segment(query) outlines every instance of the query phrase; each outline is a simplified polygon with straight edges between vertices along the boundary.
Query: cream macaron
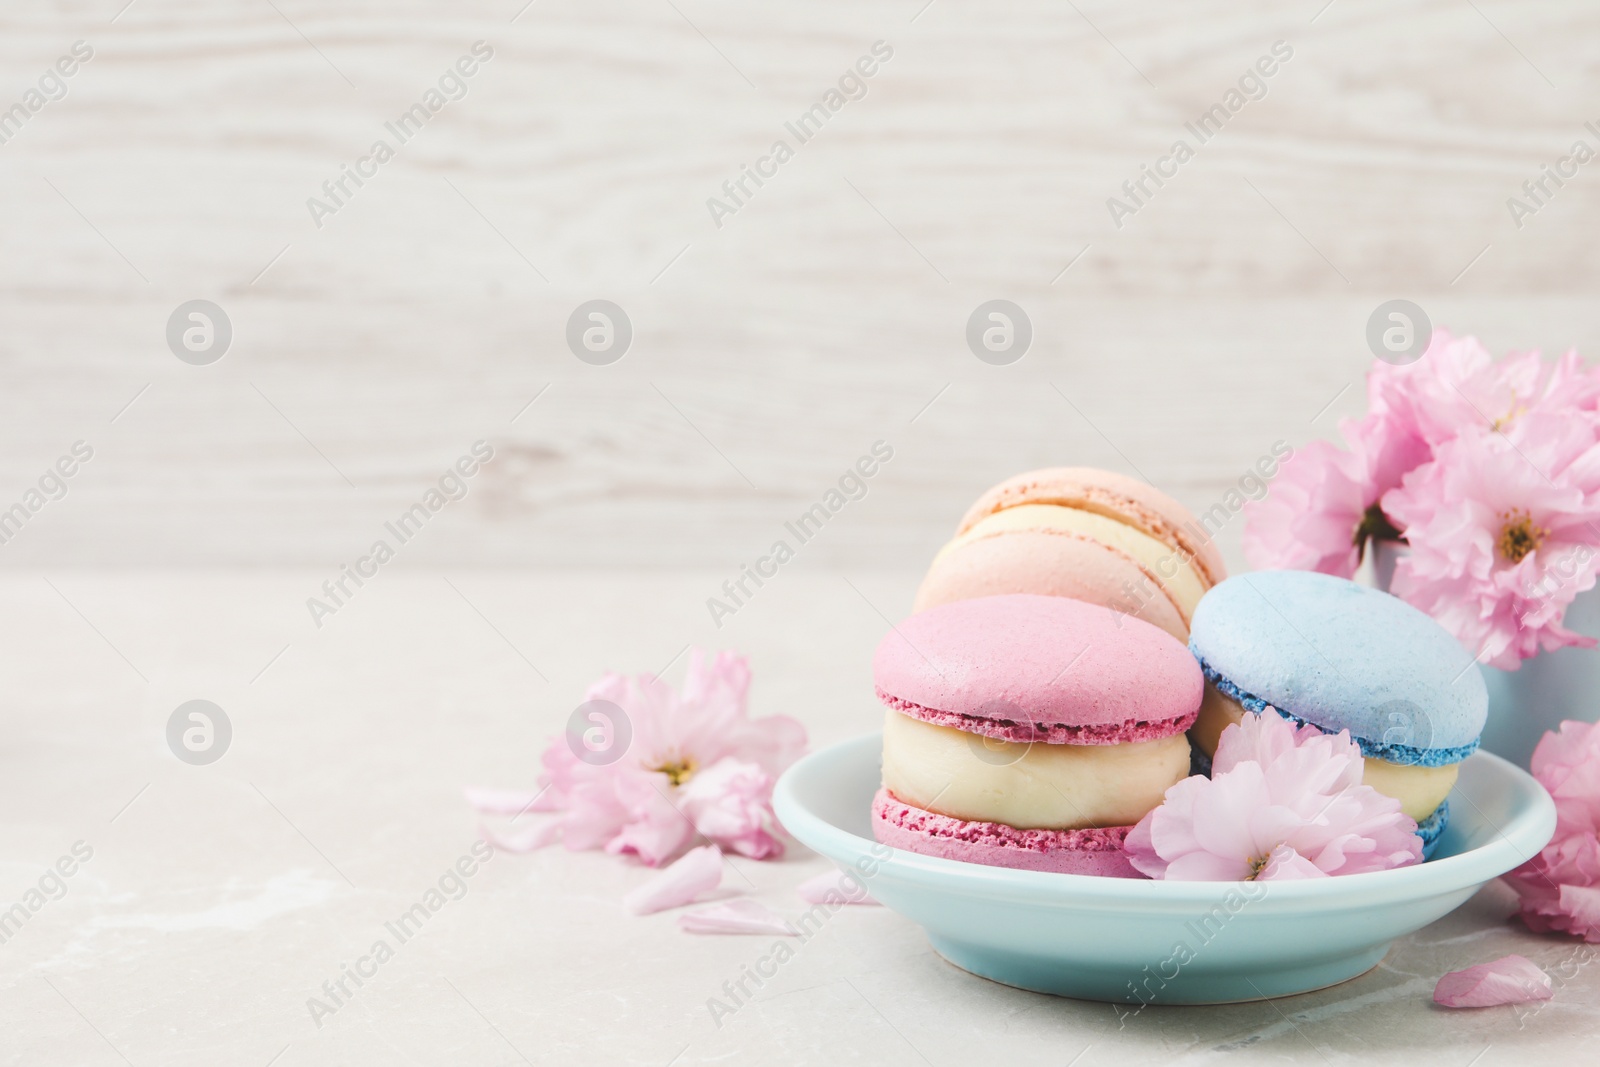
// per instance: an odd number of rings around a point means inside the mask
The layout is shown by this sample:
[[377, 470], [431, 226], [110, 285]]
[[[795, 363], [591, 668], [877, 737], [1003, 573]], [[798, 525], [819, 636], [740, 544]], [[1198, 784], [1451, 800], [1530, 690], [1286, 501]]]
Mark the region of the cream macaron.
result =
[[1203, 594], [1226, 577], [1226, 568], [1208, 530], [1180, 503], [1146, 483], [1113, 472], [1089, 468], [1050, 468], [1014, 476], [985, 492], [963, 517], [955, 537], [940, 550], [919, 589], [913, 610], [918, 611], [969, 598], [1014, 593], [1050, 595], [1082, 600], [1150, 623], [1186, 641], [1193, 612]]

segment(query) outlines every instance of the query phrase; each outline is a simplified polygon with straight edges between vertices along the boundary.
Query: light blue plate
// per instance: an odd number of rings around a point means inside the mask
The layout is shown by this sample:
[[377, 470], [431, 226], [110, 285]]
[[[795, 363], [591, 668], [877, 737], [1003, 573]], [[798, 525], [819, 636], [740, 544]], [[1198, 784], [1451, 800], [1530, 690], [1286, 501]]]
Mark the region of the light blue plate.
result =
[[792, 836], [843, 866], [862, 870], [871, 892], [880, 902], [924, 927], [937, 953], [964, 970], [1008, 985], [1083, 999], [1129, 1003], [1218, 1004], [1285, 996], [1323, 988], [1358, 976], [1379, 963], [1394, 939], [1424, 927], [1464, 903], [1481, 885], [1519, 865], [1545, 845], [1555, 830], [1555, 805], [1527, 772], [1482, 751], [1466, 760], [1451, 799], [1453, 815], [1434, 859], [1416, 867], [1326, 879], [1268, 883], [1161, 882], [1023, 871], [964, 863], [886, 848], [872, 840], [869, 806], [880, 781], [881, 736], [855, 739], [805, 757], [782, 775], [773, 797], [777, 815]]

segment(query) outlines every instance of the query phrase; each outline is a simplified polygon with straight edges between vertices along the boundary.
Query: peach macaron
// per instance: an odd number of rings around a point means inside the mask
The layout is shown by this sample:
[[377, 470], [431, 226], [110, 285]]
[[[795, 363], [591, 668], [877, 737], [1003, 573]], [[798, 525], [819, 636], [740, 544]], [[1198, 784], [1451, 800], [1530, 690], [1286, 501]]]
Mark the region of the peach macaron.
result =
[[1179, 502], [1144, 482], [1111, 471], [1067, 466], [1034, 471], [1011, 477], [983, 494], [962, 519], [954, 538], [940, 550], [917, 592], [914, 612], [970, 598], [1016, 593], [1050, 595], [1089, 602], [1153, 624], [1185, 642], [1193, 612], [1204, 592], [1227, 577], [1224, 562], [1212, 539], [1212, 532]]

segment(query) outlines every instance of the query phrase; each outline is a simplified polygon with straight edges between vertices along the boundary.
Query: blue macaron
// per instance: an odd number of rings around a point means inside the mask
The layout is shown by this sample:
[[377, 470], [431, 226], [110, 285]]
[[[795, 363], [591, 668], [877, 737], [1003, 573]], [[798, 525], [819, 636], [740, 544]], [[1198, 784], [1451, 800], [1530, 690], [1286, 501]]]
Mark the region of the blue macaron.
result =
[[1487, 689], [1473, 657], [1434, 619], [1396, 597], [1338, 577], [1304, 571], [1263, 571], [1232, 576], [1206, 593], [1193, 615], [1190, 645], [1209, 682], [1246, 709], [1258, 713], [1268, 704], [1295, 720], [1332, 732], [1348, 730], [1365, 755], [1397, 764], [1432, 767], [1458, 763], [1476, 750], [1487, 715]]

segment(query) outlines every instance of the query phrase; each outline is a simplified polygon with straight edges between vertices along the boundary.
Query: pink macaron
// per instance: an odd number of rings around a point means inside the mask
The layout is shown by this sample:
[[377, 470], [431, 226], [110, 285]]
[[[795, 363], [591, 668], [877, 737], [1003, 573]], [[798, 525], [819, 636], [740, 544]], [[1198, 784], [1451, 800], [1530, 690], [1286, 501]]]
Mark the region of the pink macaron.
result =
[[[885, 781], [872, 810], [876, 837], [891, 847], [970, 862], [1037, 870], [1137, 877], [1120, 848], [1128, 830], [1188, 769], [1188, 748], [1182, 734], [1194, 721], [1203, 695], [1204, 679], [1188, 648], [1158, 627], [1096, 605], [1057, 596], [1011, 594], [954, 601], [907, 618], [880, 642], [873, 663], [876, 694], [891, 713], [885, 735]], [[1051, 787], [1034, 804], [1041, 780]]]

